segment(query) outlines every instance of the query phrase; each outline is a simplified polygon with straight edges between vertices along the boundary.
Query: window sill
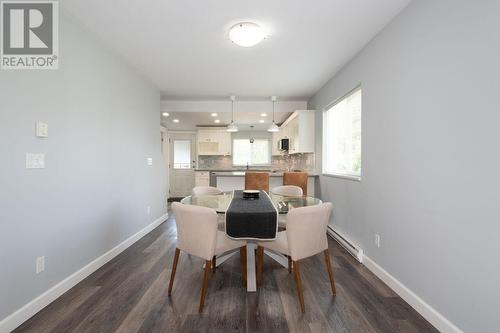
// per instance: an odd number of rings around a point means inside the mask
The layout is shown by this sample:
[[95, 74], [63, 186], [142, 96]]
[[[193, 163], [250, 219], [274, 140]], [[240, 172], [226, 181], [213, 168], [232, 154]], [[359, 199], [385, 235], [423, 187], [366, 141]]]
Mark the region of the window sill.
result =
[[361, 180], [361, 176], [348, 175], [342, 174], [330, 174], [322, 173], [322, 176], [330, 177], [335, 178], [343, 179], [348, 180], [360, 182]]

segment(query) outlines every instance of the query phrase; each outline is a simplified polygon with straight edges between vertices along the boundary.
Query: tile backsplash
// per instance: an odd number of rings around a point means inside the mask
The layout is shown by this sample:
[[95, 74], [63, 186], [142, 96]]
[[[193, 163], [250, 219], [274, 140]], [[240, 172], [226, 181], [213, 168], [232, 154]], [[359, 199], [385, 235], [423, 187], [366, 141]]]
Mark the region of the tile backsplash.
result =
[[[315, 162], [314, 153], [306, 153], [302, 154], [291, 154], [279, 156], [272, 156], [272, 165], [268, 167], [251, 167], [251, 169], [265, 169], [269, 168], [275, 170], [283, 171], [292, 170], [301, 170], [311, 172], [315, 172]], [[229, 170], [242, 169], [246, 167], [236, 167], [232, 165], [232, 156], [198, 156], [198, 169], [217, 170]]]

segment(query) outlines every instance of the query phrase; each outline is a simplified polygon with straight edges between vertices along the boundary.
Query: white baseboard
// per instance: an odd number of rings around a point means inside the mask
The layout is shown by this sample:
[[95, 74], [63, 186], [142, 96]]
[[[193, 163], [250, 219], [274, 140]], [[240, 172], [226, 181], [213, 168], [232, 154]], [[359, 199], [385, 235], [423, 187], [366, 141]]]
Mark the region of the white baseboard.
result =
[[363, 264], [393, 290], [437, 329], [441, 332], [446, 333], [464, 333], [460, 329], [442, 315], [436, 310], [403, 284], [380, 266], [368, 256], [364, 255], [364, 260]]
[[168, 214], [164, 214], [149, 225], [127, 239], [99, 257], [77, 271], [52, 287], [48, 290], [5, 318], [0, 323], [0, 333], [7, 333], [13, 330], [70, 289], [94, 272], [151, 231], [158, 226], [168, 218]]

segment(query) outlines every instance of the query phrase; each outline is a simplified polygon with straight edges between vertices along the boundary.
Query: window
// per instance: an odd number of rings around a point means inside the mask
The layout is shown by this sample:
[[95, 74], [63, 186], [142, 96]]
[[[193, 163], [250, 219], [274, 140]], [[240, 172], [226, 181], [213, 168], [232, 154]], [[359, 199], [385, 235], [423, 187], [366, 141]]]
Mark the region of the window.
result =
[[267, 139], [255, 139], [252, 144], [249, 139], [233, 139], [233, 165], [250, 165], [266, 165], [270, 164], [270, 141]]
[[358, 178], [361, 176], [361, 110], [362, 94], [360, 86], [340, 99], [323, 112], [323, 174], [350, 176]]
[[191, 140], [174, 140], [173, 146], [174, 162], [174, 169], [191, 169]]

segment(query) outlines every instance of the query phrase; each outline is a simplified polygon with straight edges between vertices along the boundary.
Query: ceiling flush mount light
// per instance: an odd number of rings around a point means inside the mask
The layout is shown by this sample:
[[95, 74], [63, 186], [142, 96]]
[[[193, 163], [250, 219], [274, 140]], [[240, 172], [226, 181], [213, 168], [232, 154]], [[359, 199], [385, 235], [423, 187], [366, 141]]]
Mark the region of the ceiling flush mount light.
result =
[[178, 119], [173, 119], [174, 124], [175, 123], [179, 123], [181, 121]]
[[275, 111], [276, 96], [272, 96], [271, 99], [273, 107], [272, 118], [272, 123], [268, 129], [268, 132], [279, 132], [279, 128], [275, 123], [274, 115]]
[[212, 118], [213, 117], [217, 117], [219, 115], [216, 113], [211, 113]]
[[167, 117], [169, 116], [169, 113], [168, 112], [164, 112], [163, 111], [162, 116]]
[[242, 22], [234, 25], [230, 28], [229, 35], [230, 40], [236, 44], [242, 47], [250, 47], [254, 46], [260, 42], [266, 37], [266, 33], [262, 27], [255, 23], [249, 22]]
[[234, 112], [234, 106], [235, 96], [230, 96], [231, 104], [231, 122], [227, 127], [227, 132], [238, 132], [238, 128], [236, 124], [234, 124], [234, 116], [233, 118]]

